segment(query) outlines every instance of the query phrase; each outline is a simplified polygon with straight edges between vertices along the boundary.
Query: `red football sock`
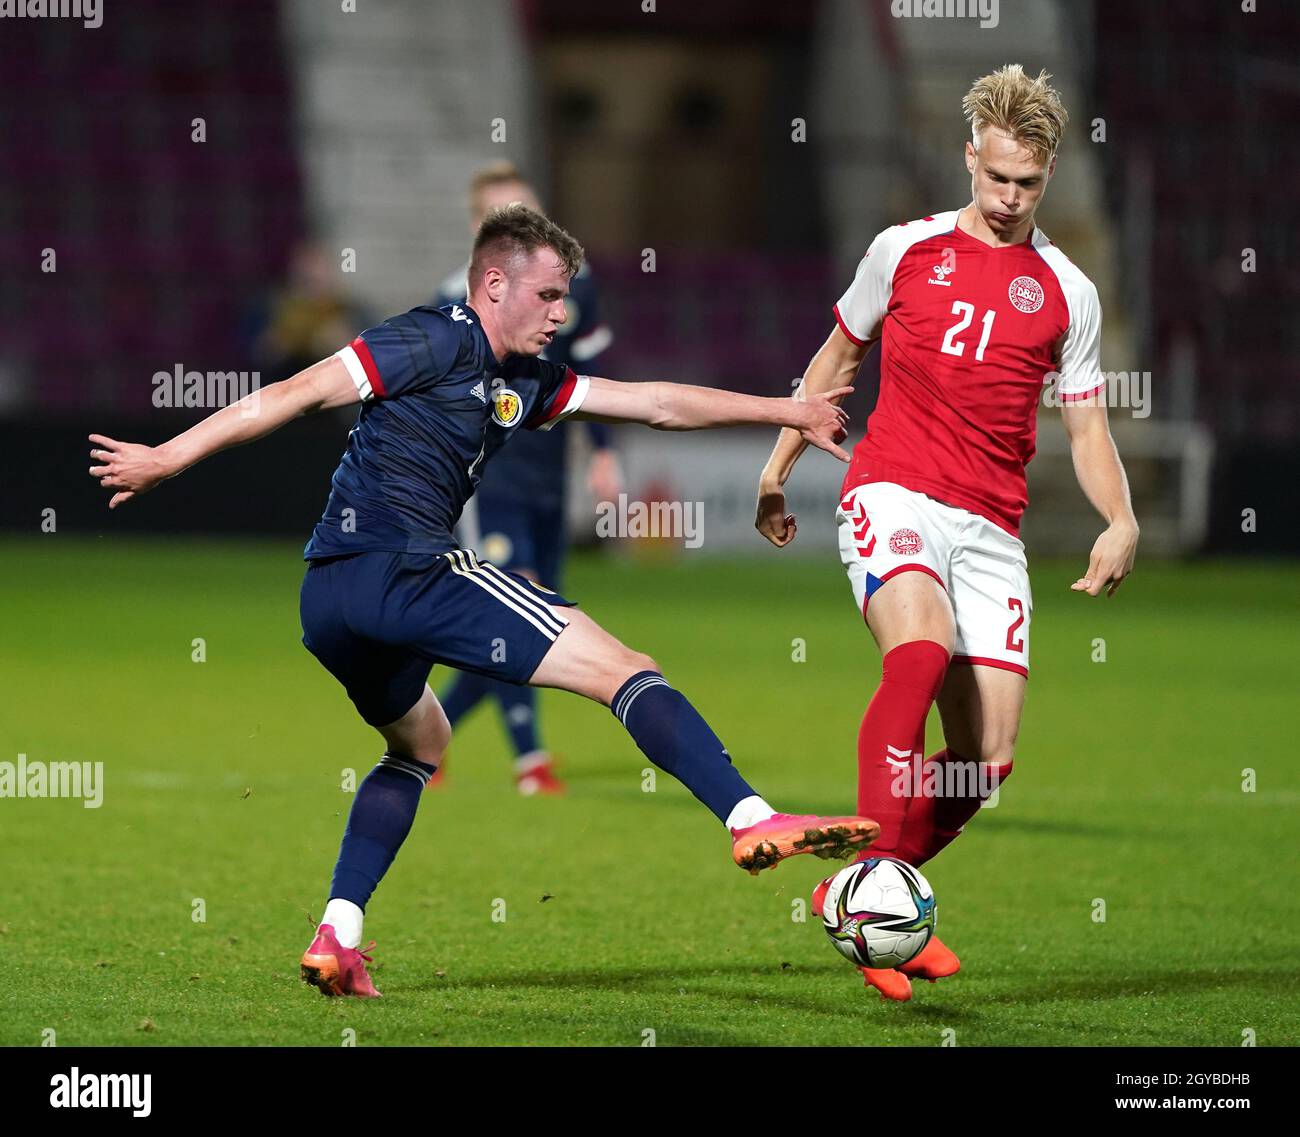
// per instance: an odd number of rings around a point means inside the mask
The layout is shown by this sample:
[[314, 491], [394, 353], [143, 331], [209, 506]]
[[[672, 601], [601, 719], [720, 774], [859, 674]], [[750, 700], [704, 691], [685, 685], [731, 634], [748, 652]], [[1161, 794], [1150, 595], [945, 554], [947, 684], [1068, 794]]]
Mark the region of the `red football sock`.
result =
[[[943, 768], [970, 761], [946, 748], [927, 759], [922, 768], [919, 784], [923, 791], [932, 782], [939, 793], [924, 792], [912, 798], [907, 810], [902, 837], [895, 855], [918, 868], [953, 841], [986, 800], [1012, 772], [1013, 760], [997, 763], [981, 763], [967, 770], [963, 777], [954, 777], [955, 770]], [[945, 788], [955, 789], [955, 793], [946, 796], [943, 792]]]
[[858, 814], [875, 819], [881, 826], [880, 836], [872, 846], [872, 853], [892, 855], [899, 841], [912, 779], [911, 766], [918, 736], [923, 736], [925, 719], [942, 685], [949, 660], [947, 649], [934, 641], [920, 640], [901, 644], [884, 655], [881, 682], [864, 715], [858, 738]]

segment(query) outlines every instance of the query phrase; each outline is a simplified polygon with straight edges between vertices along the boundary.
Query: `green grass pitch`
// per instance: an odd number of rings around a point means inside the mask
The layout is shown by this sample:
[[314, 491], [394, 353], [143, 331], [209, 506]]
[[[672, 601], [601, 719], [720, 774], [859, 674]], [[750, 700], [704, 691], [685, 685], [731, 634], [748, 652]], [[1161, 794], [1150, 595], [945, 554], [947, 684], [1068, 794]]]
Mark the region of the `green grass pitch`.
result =
[[[938, 892], [940, 934], [964, 959], [959, 976], [918, 990], [910, 1005], [884, 1005], [833, 950], [816, 923], [791, 919], [826, 864], [804, 856], [753, 879], [731, 865], [727, 837], [709, 814], [665, 774], [643, 792], [643, 760], [606, 709], [557, 692], [542, 695], [543, 726], [572, 789], [565, 800], [518, 799], [510, 787], [507, 748], [493, 709], [482, 708], [452, 743], [447, 790], [425, 796], [412, 835], [367, 912], [383, 1000], [326, 1000], [299, 982], [297, 961], [321, 908], [351, 795], [339, 788], [345, 768], [364, 776], [383, 748], [298, 639], [299, 544], [80, 541], [62, 536], [6, 544], [0, 689], [0, 761], [103, 761], [104, 803], [0, 798], [0, 1044], [37, 1045], [51, 1028], [59, 1045], [341, 1044], [353, 1030], [357, 1044], [853, 1044], [1240, 1045], [1249, 1030], [1261, 1046], [1300, 1043], [1300, 896], [1296, 874], [1300, 782], [1291, 714], [1297, 688], [1295, 567], [1285, 564], [1144, 562], [1114, 600], [1090, 600], [1067, 590], [1083, 561], [1036, 563], [1032, 678], [1014, 774], [1000, 796], [926, 872]], [[581, 555], [571, 563], [565, 590], [614, 633], [653, 656], [710, 720], [751, 782], [780, 809], [843, 811], [853, 806], [856, 728], [880, 667], [833, 556], [811, 560], [757, 548], [752, 558], [648, 565]], [[206, 641], [206, 662], [191, 661], [195, 638]], [[1244, 769], [1256, 770], [1256, 791], [1242, 792]]]

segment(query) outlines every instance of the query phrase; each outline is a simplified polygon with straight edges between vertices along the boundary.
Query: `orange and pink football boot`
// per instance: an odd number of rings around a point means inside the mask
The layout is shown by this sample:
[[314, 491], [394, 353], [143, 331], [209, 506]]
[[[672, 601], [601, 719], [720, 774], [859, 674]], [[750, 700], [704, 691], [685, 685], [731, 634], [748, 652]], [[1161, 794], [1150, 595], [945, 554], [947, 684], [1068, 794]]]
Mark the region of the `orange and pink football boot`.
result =
[[364, 997], [381, 997], [365, 968], [375, 946], [374, 940], [364, 949], [345, 948], [337, 940], [333, 926], [324, 923], [319, 928], [313, 941], [301, 959], [301, 973], [303, 981], [318, 988], [323, 995], [331, 997], [349, 995]]

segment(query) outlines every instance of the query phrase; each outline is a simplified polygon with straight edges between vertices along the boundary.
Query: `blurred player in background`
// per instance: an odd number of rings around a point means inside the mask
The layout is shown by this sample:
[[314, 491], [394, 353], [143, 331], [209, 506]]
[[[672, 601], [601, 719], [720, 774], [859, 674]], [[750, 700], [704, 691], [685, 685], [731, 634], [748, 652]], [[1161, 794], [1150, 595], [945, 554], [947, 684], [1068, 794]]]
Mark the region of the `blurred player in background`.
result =
[[[556, 590], [562, 590], [561, 570], [567, 543], [566, 500], [566, 455], [570, 439], [566, 424], [552, 430], [523, 433], [484, 471], [475, 496], [468, 502], [461, 524], [461, 541], [484, 559]], [[452, 729], [486, 697], [497, 702], [515, 754], [514, 770], [517, 789], [524, 794], [554, 794], [564, 792], [551, 755], [541, 746], [536, 693], [533, 689], [470, 672], [457, 672], [440, 697]], [[612, 342], [612, 331], [601, 321], [595, 284], [585, 260], [570, 282], [565, 304], [567, 316], [541, 358], [584, 372], [597, 372], [599, 356]], [[499, 161], [476, 172], [469, 189], [471, 232], [475, 234], [490, 210], [516, 201], [542, 213], [535, 191], [512, 163]], [[585, 422], [592, 446], [586, 485], [596, 501], [615, 501], [623, 489], [622, 477], [608, 424]], [[443, 281], [434, 305], [466, 302], [466, 265]], [[439, 788], [445, 776], [446, 758], [428, 788]]]
[[[882, 340], [880, 396], [844, 481], [837, 515], [841, 554], [858, 608], [883, 654], [883, 679], [866, 712], [858, 738], [858, 809], [881, 822], [881, 835], [869, 855], [895, 856], [918, 867], [950, 843], [1011, 770], [1028, 675], [1031, 595], [1019, 525], [1027, 500], [1025, 467], [1034, 452], [1036, 414], [1045, 382], [1054, 377], [1079, 484], [1108, 525], [1093, 547], [1087, 571], [1071, 588], [1110, 596], [1133, 567], [1138, 535], [1124, 470], [1110, 435], [1099, 359], [1101, 314], [1095, 286], [1033, 223], [1054, 166], [1067, 115], [1045, 72], [1032, 79], [1013, 64], [976, 81], [962, 103], [973, 134], [964, 155], [972, 180], [972, 202], [963, 208], [895, 226], [877, 235], [835, 310], [836, 326], [807, 369], [802, 390], [809, 396], [847, 385], [874, 341]], [[756, 528], [773, 543], [783, 547], [795, 537], [795, 517], [786, 514], [783, 488], [805, 444], [785, 430], [760, 478]], [[959, 969], [957, 957], [935, 938], [915, 960], [896, 970], [863, 968], [865, 981], [890, 999], [911, 998], [910, 975], [935, 980]], [[947, 748], [924, 759], [926, 715], [937, 698]], [[826, 891], [824, 881], [813, 894], [816, 912]]]

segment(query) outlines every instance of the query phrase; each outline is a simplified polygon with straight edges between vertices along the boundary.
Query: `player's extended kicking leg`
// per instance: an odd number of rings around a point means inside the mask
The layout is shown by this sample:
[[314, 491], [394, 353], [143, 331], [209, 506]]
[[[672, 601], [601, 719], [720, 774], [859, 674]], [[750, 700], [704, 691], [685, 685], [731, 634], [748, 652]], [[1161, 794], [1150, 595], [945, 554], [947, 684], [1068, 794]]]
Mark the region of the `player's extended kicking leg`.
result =
[[874, 841], [880, 829], [874, 821], [858, 816], [825, 817], [776, 813], [748, 784], [733, 765], [722, 743], [687, 699], [667, 683], [654, 659], [628, 648], [583, 613], [565, 609], [566, 626], [529, 680], [531, 685], [558, 688], [580, 694], [609, 707], [646, 757], [679, 780], [731, 831], [735, 864], [754, 874], [795, 854], [812, 853], [822, 858], [847, 857]]
[[302, 959], [303, 977], [327, 994], [377, 995], [365, 972], [366, 954], [359, 948], [364, 909], [410, 831], [425, 784], [436, 769], [451, 736], [445, 715], [425, 681], [435, 661], [519, 683], [566, 688], [610, 705], [644, 752], [661, 767], [677, 776], [733, 830], [736, 863], [754, 872], [798, 852], [847, 857], [877, 836], [877, 824], [863, 818], [792, 817], [775, 814], [736, 773], [720, 743], [683, 697], [669, 687], [650, 658], [629, 650], [554, 593], [478, 559], [466, 549], [419, 556], [371, 551], [312, 565], [303, 581], [301, 609], [305, 645], [343, 685], [364, 720], [378, 729], [388, 745], [385, 755], [357, 789], [337, 860], [328, 903], [315, 939]]

